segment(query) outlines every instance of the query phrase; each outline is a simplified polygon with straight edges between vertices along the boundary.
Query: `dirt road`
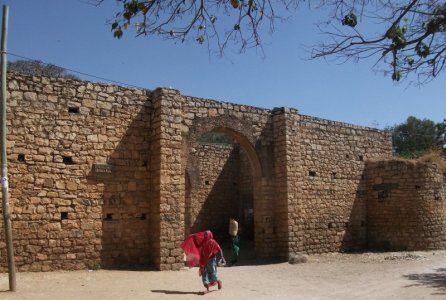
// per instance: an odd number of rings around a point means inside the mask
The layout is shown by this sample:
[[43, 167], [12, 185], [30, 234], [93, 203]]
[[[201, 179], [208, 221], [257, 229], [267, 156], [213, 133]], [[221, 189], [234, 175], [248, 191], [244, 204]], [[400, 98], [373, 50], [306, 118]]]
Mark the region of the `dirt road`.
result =
[[154, 271], [86, 271], [35, 273], [17, 273], [18, 291], [14, 293], [8, 292], [8, 277], [6, 273], [0, 274], [0, 299], [108, 299], [232, 299], [303, 299], [307, 300], [316, 299], [393, 299], [446, 299], [446, 251], [430, 252], [369, 253], [357, 254], [330, 254], [310, 256], [307, 263], [291, 265], [287, 263], [222, 267], [218, 270], [223, 283], [223, 289], [219, 291], [215, 290], [203, 296], [197, 293], [203, 289], [196, 269], [185, 269], [181, 271], [158, 272]]

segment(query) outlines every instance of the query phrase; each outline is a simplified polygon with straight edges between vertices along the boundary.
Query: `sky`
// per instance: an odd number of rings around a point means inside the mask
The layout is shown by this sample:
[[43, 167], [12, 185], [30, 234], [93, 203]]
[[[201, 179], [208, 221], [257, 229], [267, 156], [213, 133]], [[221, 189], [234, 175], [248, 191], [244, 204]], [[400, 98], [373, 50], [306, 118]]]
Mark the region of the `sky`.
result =
[[[181, 44], [158, 38], [136, 37], [131, 29], [127, 30], [122, 39], [114, 39], [108, 21], [120, 10], [114, 0], [107, 0], [98, 7], [87, 4], [85, 0], [0, 0], [0, 4], [9, 6], [9, 22], [7, 46], [8, 62], [19, 59], [16, 55], [39, 60], [73, 70], [127, 84], [149, 89], [160, 87], [169, 87], [177, 89], [185, 95], [265, 108], [284, 107], [296, 108], [301, 114], [363, 126], [382, 128], [404, 122], [409, 116], [441, 122], [446, 118], [446, 73], [442, 74], [431, 82], [420, 87], [403, 83], [396, 84], [388, 77], [372, 71], [373, 61], [349, 62], [342, 64], [320, 60], [311, 60], [306, 46], [315, 44], [322, 39], [315, 26], [321, 17], [320, 12], [301, 9], [294, 14], [292, 19], [277, 23], [275, 32], [264, 36], [264, 53], [252, 49], [240, 54], [233, 48], [229, 48], [224, 57], [210, 54], [206, 46], [200, 45], [192, 40]], [[82, 75], [78, 75], [84, 80], [104, 81]]]

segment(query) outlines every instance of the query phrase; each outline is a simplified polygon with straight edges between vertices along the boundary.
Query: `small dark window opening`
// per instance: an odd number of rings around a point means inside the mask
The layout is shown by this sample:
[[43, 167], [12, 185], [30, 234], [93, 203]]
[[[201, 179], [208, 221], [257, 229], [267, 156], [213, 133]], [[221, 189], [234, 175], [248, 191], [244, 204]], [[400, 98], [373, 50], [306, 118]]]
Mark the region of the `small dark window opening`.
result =
[[25, 155], [23, 154], [18, 154], [18, 161], [23, 162], [25, 162]]
[[63, 220], [67, 220], [68, 218], [68, 212], [61, 212], [60, 219]]
[[336, 178], [337, 173], [336, 172], [332, 172], [332, 178]]
[[415, 189], [420, 189], [422, 187], [419, 185], [415, 185]]
[[348, 154], [346, 155], [346, 159], [349, 159], [350, 158]]
[[113, 218], [113, 214], [106, 214], [105, 218], [103, 219], [107, 221], [111, 221]]
[[147, 167], [148, 163], [147, 161], [143, 161], [143, 166], [146, 167]]
[[362, 181], [363, 180], [365, 179], [365, 175], [363, 173], [361, 176]]
[[64, 156], [63, 157], [63, 163], [67, 165], [73, 165], [74, 163], [72, 157]]
[[334, 223], [328, 223], [328, 228], [333, 228], [334, 227]]
[[363, 161], [363, 155], [359, 155], [358, 159], [360, 160], [358, 161]]
[[345, 222], [345, 227], [348, 228], [349, 226], [349, 222]]
[[140, 220], [146, 220], [147, 218], [146, 219], [146, 214], [144, 213], [142, 213], [139, 217]]
[[78, 114], [79, 112], [79, 107], [69, 107], [68, 110], [69, 113], [73, 113]]
[[210, 184], [208, 180], [206, 180], [205, 183], [205, 185], [209, 185]]
[[382, 202], [389, 199], [390, 197], [389, 191], [385, 190], [381, 191], [379, 191], [378, 194], [378, 202]]
[[314, 171], [309, 171], [309, 176], [315, 177], [316, 176], [316, 172]]

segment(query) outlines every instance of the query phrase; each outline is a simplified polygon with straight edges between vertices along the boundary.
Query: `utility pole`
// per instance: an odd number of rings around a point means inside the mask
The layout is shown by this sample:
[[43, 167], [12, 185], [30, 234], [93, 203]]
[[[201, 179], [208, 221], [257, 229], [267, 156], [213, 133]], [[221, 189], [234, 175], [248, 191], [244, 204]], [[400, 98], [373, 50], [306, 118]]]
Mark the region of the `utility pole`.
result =
[[16, 277], [14, 255], [12, 236], [12, 232], [9, 208], [8, 193], [8, 175], [7, 166], [6, 143], [6, 101], [7, 87], [6, 89], [7, 66], [6, 45], [7, 35], [8, 19], [9, 7], [4, 4], [3, 9], [2, 33], [1, 38], [1, 105], [0, 109], [1, 125], [0, 139], [1, 141], [1, 174], [2, 196], [2, 201], [3, 217], [5, 228], [5, 234], [7, 250], [7, 255], [9, 279], [9, 285], [10, 291], [16, 291]]

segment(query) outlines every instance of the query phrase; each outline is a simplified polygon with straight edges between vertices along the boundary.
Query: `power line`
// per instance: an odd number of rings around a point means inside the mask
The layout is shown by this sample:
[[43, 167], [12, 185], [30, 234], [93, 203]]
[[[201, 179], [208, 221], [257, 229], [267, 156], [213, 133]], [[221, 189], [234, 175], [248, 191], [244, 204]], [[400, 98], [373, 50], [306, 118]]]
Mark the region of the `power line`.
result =
[[[57, 67], [59, 67], [65, 70], [70, 72], [98, 79], [106, 82], [113, 83], [120, 85], [124, 85], [125, 86], [130, 87], [147, 90], [147, 88], [134, 85], [102, 77], [71, 69], [63, 67], [64, 66], [57, 65]], [[55, 65], [54, 64], [48, 63], [41, 60], [27, 57], [13, 53], [9, 52], [6, 53], [8, 54], [15, 57], [27, 60], [32, 61], [32, 60], [41, 62], [42, 63], [47, 66], [51, 65]]]

